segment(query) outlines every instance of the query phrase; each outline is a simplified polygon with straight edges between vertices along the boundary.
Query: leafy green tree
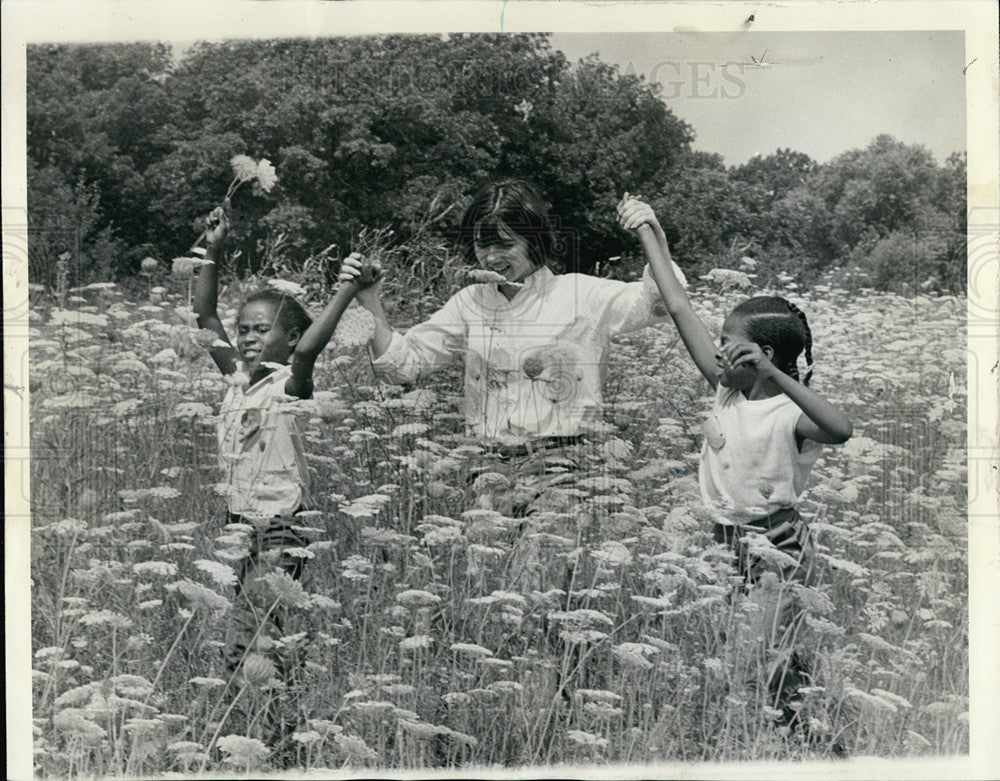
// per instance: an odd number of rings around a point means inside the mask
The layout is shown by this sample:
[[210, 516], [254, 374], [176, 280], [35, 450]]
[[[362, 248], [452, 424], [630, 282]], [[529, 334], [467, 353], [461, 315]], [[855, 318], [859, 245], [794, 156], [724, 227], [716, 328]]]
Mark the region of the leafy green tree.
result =
[[114, 237], [110, 225], [103, 224], [97, 188], [82, 181], [70, 183], [59, 168], [49, 165], [39, 169], [29, 157], [27, 169], [29, 237], [29, 275], [32, 280], [53, 287], [56, 283], [56, 259], [68, 252], [69, 284], [78, 284], [96, 279], [107, 280], [120, 270], [117, 266], [123, 249], [121, 242]]
[[[429, 237], [432, 256], [454, 239], [459, 219], [475, 188], [511, 175], [535, 181], [549, 199], [560, 230], [565, 267], [587, 271], [612, 255], [634, 254], [634, 244], [617, 228], [613, 205], [624, 190], [639, 193], [654, 203], [680, 265], [700, 271], [737, 262], [744, 251], [754, 256], [763, 275], [791, 270], [804, 283], [844, 264], [887, 264], [891, 255], [921, 259], [936, 287], [959, 289], [964, 282], [965, 159], [956, 155], [940, 167], [926, 149], [880, 135], [865, 149], [848, 151], [823, 166], [790, 148], [727, 169], [719, 156], [692, 152], [693, 130], [669, 111], [658, 88], [593, 56], [571, 65], [542, 34], [394, 36], [198, 43], [176, 64], [166, 45], [32, 46], [28, 51], [29, 206], [31, 223], [59, 225], [77, 219], [86, 273], [129, 275], [145, 253], [168, 258], [186, 251], [231, 181], [230, 159], [238, 153], [273, 161], [280, 181], [271, 191], [242, 187], [234, 199], [233, 241], [242, 265], [256, 269], [277, 252], [293, 266], [334, 244], [334, 255], [349, 251], [362, 231], [388, 227], [401, 247], [414, 235]], [[903, 282], [881, 272], [873, 276], [890, 286]], [[921, 244], [913, 253], [905, 236]]]
[[[146, 237], [145, 208], [151, 193], [142, 175], [143, 169], [165, 151], [160, 136], [172, 113], [163, 86], [171, 65], [169, 46], [156, 43], [101, 45], [40, 45], [27, 48], [27, 96], [26, 139], [30, 158], [41, 168], [56, 167], [68, 183], [83, 182], [93, 198], [98, 222], [128, 246], [142, 243]], [[28, 199], [40, 206], [42, 191]]]

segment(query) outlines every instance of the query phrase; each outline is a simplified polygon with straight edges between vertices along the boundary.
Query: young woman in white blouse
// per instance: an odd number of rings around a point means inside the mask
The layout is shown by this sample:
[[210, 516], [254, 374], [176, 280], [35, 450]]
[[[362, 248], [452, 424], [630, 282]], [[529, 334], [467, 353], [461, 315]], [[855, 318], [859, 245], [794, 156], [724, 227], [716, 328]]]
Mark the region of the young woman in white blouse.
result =
[[[495, 280], [464, 287], [427, 320], [402, 334], [392, 330], [379, 297], [380, 282], [359, 290], [357, 297], [375, 316], [376, 332], [371, 344], [376, 372], [392, 382], [411, 383], [455, 361], [465, 360], [465, 414], [468, 433], [512, 457], [575, 443], [601, 415], [603, 376], [612, 337], [647, 326], [664, 314], [656, 286], [646, 269], [640, 282], [627, 283], [583, 274], [554, 274], [547, 265], [553, 254], [553, 234], [544, 201], [529, 183], [511, 179], [480, 190], [463, 217], [460, 236], [467, 258], [492, 274]], [[341, 281], [355, 280], [361, 266], [349, 257], [342, 266]], [[680, 270], [674, 265], [673, 271], [684, 284]]]

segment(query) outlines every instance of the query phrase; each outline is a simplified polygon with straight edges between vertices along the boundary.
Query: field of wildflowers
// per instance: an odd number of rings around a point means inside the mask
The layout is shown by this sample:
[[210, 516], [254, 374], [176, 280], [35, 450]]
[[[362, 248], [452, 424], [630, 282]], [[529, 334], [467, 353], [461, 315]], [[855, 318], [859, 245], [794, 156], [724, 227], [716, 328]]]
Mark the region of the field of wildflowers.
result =
[[[259, 772], [289, 767], [316, 770], [825, 757], [835, 743], [850, 753], [892, 757], [965, 753], [968, 740], [964, 299], [845, 293], [835, 282], [801, 293], [789, 284], [782, 290], [808, 313], [816, 339], [815, 387], [846, 408], [856, 425], [852, 441], [823, 453], [800, 508], [818, 536], [822, 574], [814, 588], [796, 587], [815, 679], [802, 693], [812, 742], [777, 727], [765, 700], [760, 662], [742, 637], [752, 603], [733, 596], [728, 553], [711, 540], [711, 521], [700, 511], [696, 479], [698, 428], [711, 398], [670, 325], [654, 327], [616, 342], [606, 382], [605, 424], [591, 434], [595, 475], [554, 493], [550, 508], [524, 519], [505, 516], [500, 496], [517, 488], [500, 469], [469, 479], [483, 451], [462, 433], [458, 371], [410, 390], [375, 384], [364, 346], [371, 323], [353, 308], [317, 368], [315, 399], [293, 403], [308, 440], [315, 502], [300, 528], [312, 542], [292, 553], [307, 560], [302, 582], [276, 576], [268, 581], [284, 623], [283, 653], [297, 660], [285, 682], [265, 657], [253, 656], [235, 677], [227, 673], [220, 650], [247, 529], [226, 525], [212, 418], [226, 389], [199, 340], [183, 283], [148, 288], [126, 291], [109, 283], [32, 295], [31, 365], [33, 675], [36, 772], [43, 777]], [[714, 328], [745, 292], [745, 276], [718, 274], [692, 291], [697, 305]], [[281, 746], [268, 741], [261, 713], [282, 711], [295, 729]], [[306, 273], [285, 283], [315, 305], [328, 293], [325, 283]], [[219, 312], [232, 319], [246, 280], [224, 290]]]

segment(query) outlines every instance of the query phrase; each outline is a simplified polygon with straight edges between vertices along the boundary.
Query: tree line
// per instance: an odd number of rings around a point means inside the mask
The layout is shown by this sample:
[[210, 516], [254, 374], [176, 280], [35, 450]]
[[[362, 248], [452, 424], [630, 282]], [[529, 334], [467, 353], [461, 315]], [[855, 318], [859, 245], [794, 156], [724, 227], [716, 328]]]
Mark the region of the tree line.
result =
[[534, 180], [550, 199], [560, 233], [567, 270], [607, 270], [609, 257], [626, 256], [615, 273], [635, 273], [636, 250], [615, 224], [613, 205], [624, 190], [642, 193], [658, 211], [679, 265], [698, 274], [714, 267], [752, 268], [762, 281], [783, 273], [808, 286], [832, 272], [857, 285], [902, 292], [965, 290], [966, 156], [955, 154], [939, 165], [927, 149], [882, 135], [823, 164], [788, 148], [729, 167], [720, 156], [693, 150], [694, 130], [671, 112], [658, 86], [592, 56], [572, 65], [542, 34], [365, 37], [198, 43], [177, 59], [168, 44], [32, 45], [27, 51], [27, 116], [29, 256], [31, 280], [52, 285], [56, 257], [70, 251], [75, 282], [129, 278], [147, 255], [167, 259], [184, 253], [232, 178], [229, 160], [238, 153], [272, 161], [279, 176], [274, 189], [242, 188], [234, 198], [234, 243], [241, 268], [255, 269], [280, 245], [283, 261], [295, 265], [333, 244], [345, 255], [360, 230], [388, 226], [399, 243], [421, 233], [450, 241], [472, 192], [487, 181], [514, 176]]

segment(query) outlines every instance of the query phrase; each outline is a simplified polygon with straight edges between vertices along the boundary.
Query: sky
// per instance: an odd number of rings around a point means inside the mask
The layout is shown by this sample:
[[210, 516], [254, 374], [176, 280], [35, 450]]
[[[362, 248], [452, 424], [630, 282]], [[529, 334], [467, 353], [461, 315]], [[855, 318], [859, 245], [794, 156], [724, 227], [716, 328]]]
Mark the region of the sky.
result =
[[878, 134], [887, 133], [904, 142], [925, 145], [941, 163], [952, 153], [966, 150], [966, 102], [964, 78], [964, 33], [960, 31], [908, 31], [900, 32], [798, 32], [553, 34], [551, 44], [572, 62], [596, 52], [603, 60], [662, 84], [663, 98], [673, 113], [691, 125], [695, 133], [694, 149], [721, 154], [728, 165], [740, 164], [757, 154], [767, 155], [779, 148], [791, 148], [823, 163], [847, 149], [866, 147]]

